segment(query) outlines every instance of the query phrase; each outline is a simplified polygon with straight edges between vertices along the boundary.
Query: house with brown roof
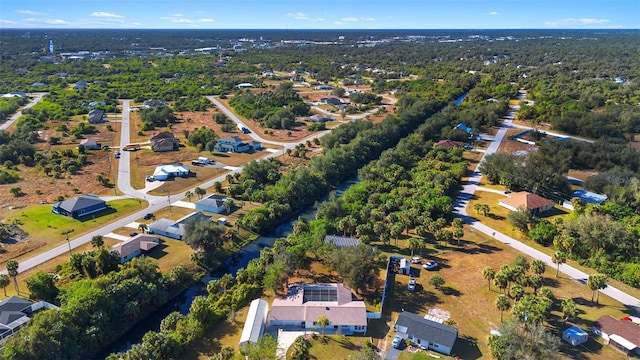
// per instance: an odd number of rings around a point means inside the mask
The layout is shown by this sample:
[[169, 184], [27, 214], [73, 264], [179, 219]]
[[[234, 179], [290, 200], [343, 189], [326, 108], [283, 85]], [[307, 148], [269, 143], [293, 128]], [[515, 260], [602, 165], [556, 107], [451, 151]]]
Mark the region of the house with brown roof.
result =
[[633, 355], [633, 353], [640, 356], [640, 326], [637, 325], [630, 321], [618, 320], [609, 315], [603, 315], [594, 322], [591, 328], [591, 331], [605, 340], [613, 347], [627, 355]]
[[342, 284], [331, 283], [313, 284], [307, 284], [297, 283], [289, 286], [288, 295], [284, 298], [277, 298], [273, 300], [268, 319], [269, 327], [294, 327], [307, 329], [322, 330], [317, 323], [318, 318], [323, 315], [329, 320], [329, 324], [324, 330], [330, 333], [339, 330], [342, 334], [349, 335], [357, 334], [362, 335], [367, 331], [367, 316], [364, 302], [354, 299], [351, 290]]
[[179, 146], [180, 142], [172, 133], [164, 132], [157, 132], [152, 135], [149, 140], [152, 150], [156, 152], [160, 152], [177, 150]]
[[159, 245], [160, 241], [159, 236], [147, 234], [139, 234], [129, 239], [116, 245], [111, 248], [111, 251], [118, 253], [120, 257], [120, 263], [123, 264], [135, 257], [140, 255], [144, 252], [148, 251]]
[[525, 208], [531, 211], [532, 214], [539, 214], [553, 209], [555, 202], [531, 193], [523, 191], [523, 192], [512, 193], [506, 198], [499, 200], [499, 205], [513, 211], [518, 211], [519, 208]]

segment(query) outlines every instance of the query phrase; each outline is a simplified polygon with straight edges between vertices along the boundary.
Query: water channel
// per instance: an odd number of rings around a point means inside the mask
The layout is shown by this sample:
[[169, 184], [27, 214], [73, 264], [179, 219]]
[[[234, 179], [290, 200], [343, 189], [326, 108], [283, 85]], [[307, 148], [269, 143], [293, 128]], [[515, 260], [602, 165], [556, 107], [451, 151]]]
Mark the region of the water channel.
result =
[[[286, 222], [278, 226], [273, 233], [259, 238], [246, 246], [237, 253], [222, 266], [214, 270], [203, 280], [194, 284], [173, 300], [161, 307], [128, 331], [118, 340], [98, 355], [95, 359], [104, 359], [108, 354], [129, 350], [133, 344], [140, 343], [144, 334], [150, 331], [159, 331], [161, 321], [172, 312], [177, 311], [187, 314], [194, 298], [199, 295], [207, 295], [206, 288], [206, 282], [214, 278], [218, 278], [227, 273], [235, 275], [238, 269], [246, 267], [250, 260], [258, 258], [262, 249], [268, 247], [272, 247], [277, 238], [286, 237], [292, 230], [293, 224], [300, 216], [310, 220], [314, 220], [317, 210], [313, 205], [294, 215]], [[356, 177], [340, 185], [336, 190], [336, 197], [340, 197], [349, 188], [360, 181]], [[327, 200], [327, 196], [321, 200]]]

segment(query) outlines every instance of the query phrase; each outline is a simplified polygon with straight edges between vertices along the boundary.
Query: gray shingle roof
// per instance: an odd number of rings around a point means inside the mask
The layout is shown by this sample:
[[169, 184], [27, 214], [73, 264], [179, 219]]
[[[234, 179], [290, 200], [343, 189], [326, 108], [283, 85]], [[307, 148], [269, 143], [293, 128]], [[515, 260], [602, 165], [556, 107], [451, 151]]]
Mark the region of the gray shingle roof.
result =
[[0, 324], [8, 325], [15, 320], [27, 315], [21, 311], [32, 305], [32, 302], [16, 296], [12, 296], [0, 302]]
[[83, 195], [79, 197], [55, 203], [52, 207], [57, 207], [61, 208], [70, 213], [82, 209], [99, 204], [103, 204], [106, 202], [100, 198], [96, 195], [90, 194], [88, 195]]
[[419, 339], [432, 342], [452, 348], [457, 338], [458, 330], [450, 326], [438, 323], [424, 318], [416, 314], [404, 311], [400, 314], [396, 322], [397, 326], [407, 327], [407, 334]]

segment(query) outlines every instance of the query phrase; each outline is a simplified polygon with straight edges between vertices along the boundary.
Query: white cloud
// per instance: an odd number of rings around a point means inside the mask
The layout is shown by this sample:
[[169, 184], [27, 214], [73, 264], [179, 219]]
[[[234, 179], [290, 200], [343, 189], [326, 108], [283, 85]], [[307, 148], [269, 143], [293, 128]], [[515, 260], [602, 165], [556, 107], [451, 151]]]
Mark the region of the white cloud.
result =
[[348, 22], [371, 22], [376, 21], [376, 18], [370, 17], [359, 18], [357, 17], [345, 17], [338, 21], [341, 23]]
[[21, 14], [35, 16], [45, 15], [44, 13], [28, 10], [17, 10], [14, 12]]
[[307, 15], [306, 13], [300, 12], [296, 12], [294, 13], [287, 13], [286, 16], [289, 17], [293, 18], [297, 20], [307, 20], [313, 22], [320, 22], [325, 21], [325, 19], [320, 17], [316, 18], [312, 18]]
[[90, 17], [95, 20], [110, 22], [124, 22], [124, 18], [123, 16], [111, 13], [103, 12], [94, 12], [90, 14]]
[[2, 19], [0, 19], [0, 24], [3, 25], [13, 25], [18, 24], [14, 21]]
[[177, 13], [170, 16], [174, 17], [183, 17], [184, 15], [180, 13]]
[[201, 18], [203, 19], [199, 19], [198, 22], [205, 23], [211, 23], [216, 21], [214, 19], [206, 18]]
[[287, 13], [287, 17], [293, 17], [294, 19], [301, 20], [307, 20], [309, 19], [307, 15], [308, 14], [306, 14], [302, 12], [298, 12], [294, 13]]
[[553, 27], [558, 27], [567, 26], [571, 27], [576, 26], [587, 26], [602, 25], [606, 24], [611, 21], [607, 19], [585, 18], [566, 18], [559, 20], [546, 22], [545, 25]]
[[47, 19], [33, 18], [29, 18], [24, 20], [25, 22], [30, 23], [39, 23], [51, 25], [70, 25], [72, 24], [64, 20], [58, 19]]
[[488, 15], [492, 16], [499, 15], [499, 13], [495, 11], [491, 11], [493, 12], [489, 12]]
[[193, 23], [193, 21], [189, 19], [183, 18], [179, 18], [175, 19], [172, 19], [171, 22], [176, 23]]
[[173, 23], [177, 23], [190, 24], [194, 23], [194, 21], [190, 19], [185, 18], [184, 19], [182, 14], [173, 14], [173, 15], [159, 18], [162, 20], [165, 20]]
[[339, 21], [334, 21], [334, 24], [339, 25], [345, 24], [343, 22]]
[[110, 18], [115, 18], [120, 19], [124, 18], [123, 16], [115, 14], [104, 12], [94, 12], [90, 14], [91, 17]]

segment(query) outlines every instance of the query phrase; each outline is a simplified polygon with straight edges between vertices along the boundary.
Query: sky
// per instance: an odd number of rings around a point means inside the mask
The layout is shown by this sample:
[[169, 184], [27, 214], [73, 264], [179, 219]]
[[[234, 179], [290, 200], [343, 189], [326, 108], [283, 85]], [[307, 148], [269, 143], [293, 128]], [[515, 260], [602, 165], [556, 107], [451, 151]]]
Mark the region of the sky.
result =
[[640, 29], [640, 0], [386, 0], [109, 0], [0, 0], [0, 29], [23, 28], [101, 28], [105, 29], [126, 28], [151, 29], [558, 29]]

